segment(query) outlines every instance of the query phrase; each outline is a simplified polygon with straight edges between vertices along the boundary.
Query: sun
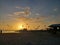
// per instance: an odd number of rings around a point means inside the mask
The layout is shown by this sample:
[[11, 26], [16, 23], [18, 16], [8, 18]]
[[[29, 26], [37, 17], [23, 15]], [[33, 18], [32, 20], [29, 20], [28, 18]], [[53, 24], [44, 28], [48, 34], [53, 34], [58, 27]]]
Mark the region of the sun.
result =
[[18, 27], [19, 30], [21, 30], [27, 27], [23, 24], [20, 24]]
[[20, 25], [19, 28], [22, 29], [25, 27], [22, 25]]

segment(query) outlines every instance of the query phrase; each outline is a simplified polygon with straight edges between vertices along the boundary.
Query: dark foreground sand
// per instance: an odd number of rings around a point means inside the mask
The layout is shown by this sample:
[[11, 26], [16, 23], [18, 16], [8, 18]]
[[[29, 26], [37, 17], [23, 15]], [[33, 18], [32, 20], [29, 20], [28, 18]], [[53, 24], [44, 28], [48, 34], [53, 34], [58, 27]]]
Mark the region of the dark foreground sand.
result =
[[22, 33], [10, 33], [0, 34], [0, 45], [60, 45], [60, 33], [57, 33], [56, 35], [46, 32], [24, 32]]

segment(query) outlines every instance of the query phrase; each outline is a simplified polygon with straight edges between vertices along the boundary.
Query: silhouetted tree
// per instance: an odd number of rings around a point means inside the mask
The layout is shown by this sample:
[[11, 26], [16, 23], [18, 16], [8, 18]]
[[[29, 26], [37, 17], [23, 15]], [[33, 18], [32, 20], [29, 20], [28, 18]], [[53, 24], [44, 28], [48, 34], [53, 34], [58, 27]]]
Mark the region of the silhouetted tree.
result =
[[2, 30], [0, 30], [1, 35], [2, 34]]

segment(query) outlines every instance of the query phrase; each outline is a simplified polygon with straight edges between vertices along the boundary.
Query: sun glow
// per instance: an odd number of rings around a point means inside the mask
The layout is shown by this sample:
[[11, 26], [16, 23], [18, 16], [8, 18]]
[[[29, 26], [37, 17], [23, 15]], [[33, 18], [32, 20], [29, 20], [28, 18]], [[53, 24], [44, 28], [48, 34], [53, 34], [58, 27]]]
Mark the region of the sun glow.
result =
[[23, 24], [20, 24], [18, 27], [19, 30], [21, 30], [27, 27]]

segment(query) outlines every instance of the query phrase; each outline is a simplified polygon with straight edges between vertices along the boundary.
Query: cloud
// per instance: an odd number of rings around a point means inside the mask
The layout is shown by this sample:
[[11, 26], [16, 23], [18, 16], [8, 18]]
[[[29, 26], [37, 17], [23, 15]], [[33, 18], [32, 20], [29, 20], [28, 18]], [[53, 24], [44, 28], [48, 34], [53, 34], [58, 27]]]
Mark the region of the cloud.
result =
[[19, 19], [23, 20], [27, 20], [27, 18], [30, 14], [30, 12], [26, 11], [28, 12], [22, 11], [18, 11], [20, 12], [13, 12], [12, 14], [8, 14], [8, 17], [13, 17], [11, 18], [16, 19], [21, 20]]
[[28, 6], [25, 7], [19, 6], [14, 7], [17, 9], [23, 9], [23, 10], [25, 9], [29, 9], [30, 11], [30, 7]]
[[9, 14], [9, 16], [13, 16], [11, 15], [16, 16], [29, 16], [31, 14], [30, 7], [27, 6], [27, 7], [16, 6], [15, 8], [20, 9], [22, 9], [22, 12], [21, 10], [16, 12], [14, 12], [11, 14]]
[[24, 8], [20, 6], [17, 6], [14, 8], [19, 9], [24, 9]]
[[27, 15], [31, 14], [30, 7], [26, 7], [25, 10], [25, 14]]
[[41, 14], [37, 13], [36, 13], [37, 16]]
[[53, 9], [53, 11], [58, 11], [58, 8], [54, 8], [56, 9]]
[[16, 15], [19, 15], [24, 14], [25, 16], [25, 12], [21, 11], [23, 12], [15, 12], [12, 14]]
[[28, 16], [32, 13], [30, 12], [26, 11], [28, 12], [24, 11], [21, 11], [17, 12], [13, 12], [12, 14], [8, 14], [8, 16], [13, 17], [23, 17], [21, 16], [26, 17]]
[[32, 13], [28, 11], [21, 11], [19, 12], [14, 12], [13, 15], [18, 16], [28, 16]]
[[22, 7], [17, 6], [14, 8], [20, 9]]

